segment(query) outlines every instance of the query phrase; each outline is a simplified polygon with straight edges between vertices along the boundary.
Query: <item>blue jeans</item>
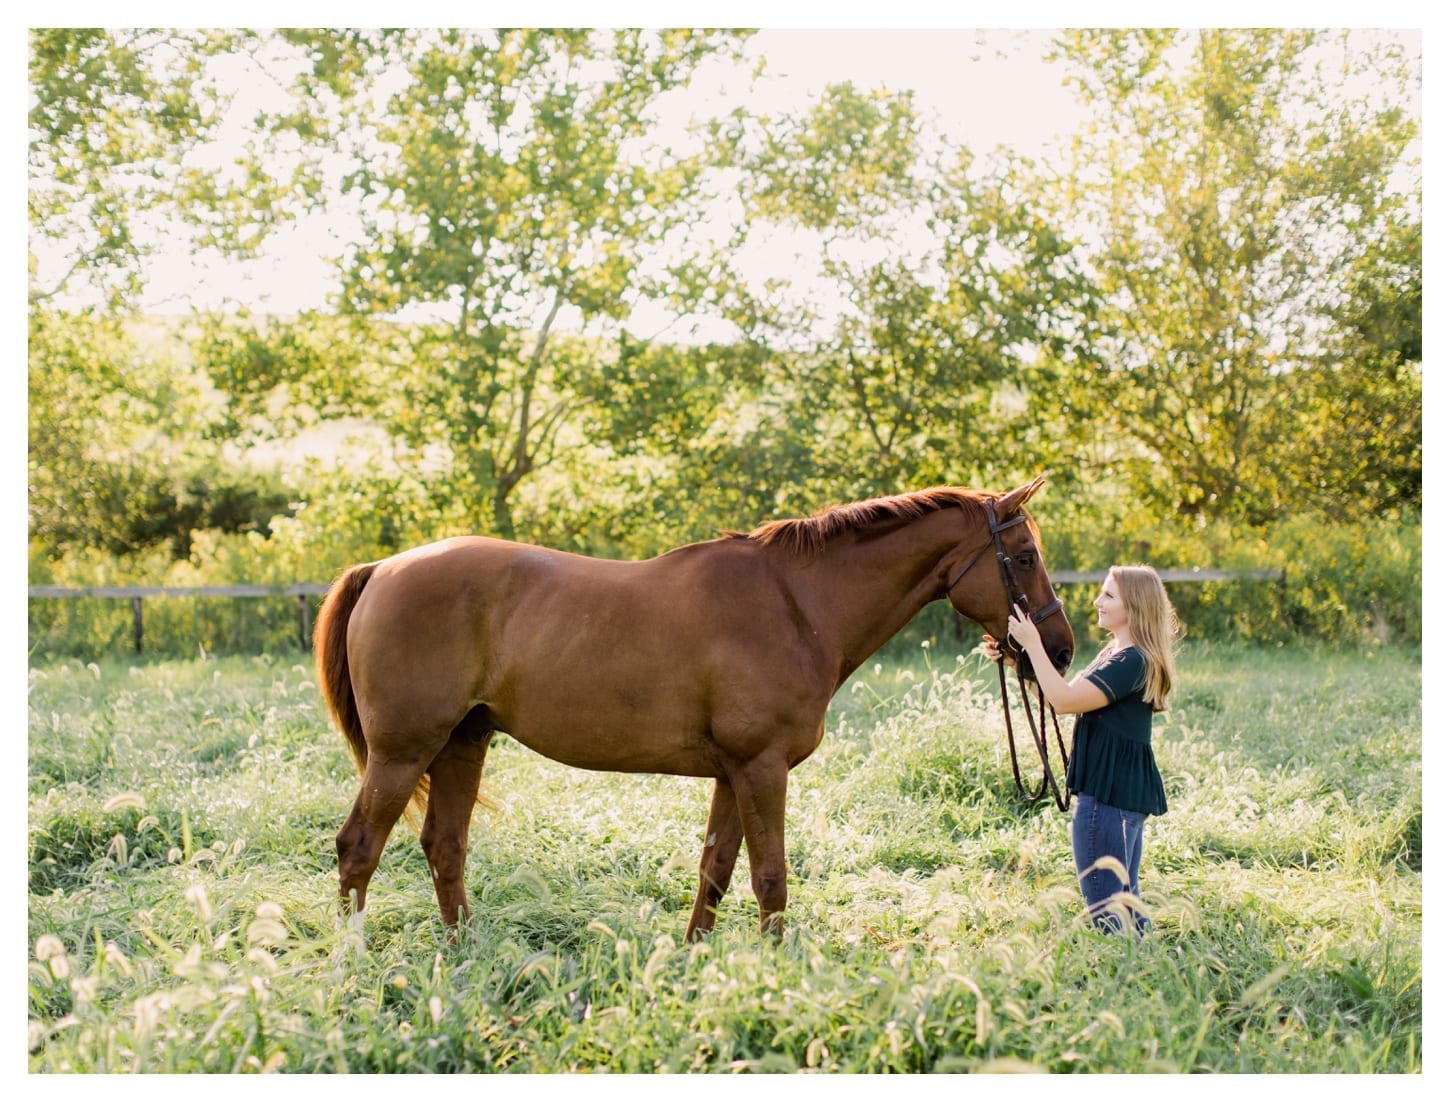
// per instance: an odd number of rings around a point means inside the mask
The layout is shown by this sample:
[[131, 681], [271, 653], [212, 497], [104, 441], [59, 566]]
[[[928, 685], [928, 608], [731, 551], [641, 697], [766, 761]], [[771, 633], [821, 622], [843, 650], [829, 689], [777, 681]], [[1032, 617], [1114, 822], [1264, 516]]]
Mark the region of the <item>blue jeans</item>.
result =
[[[1072, 819], [1071, 832], [1074, 860], [1085, 903], [1097, 926], [1104, 932], [1122, 932], [1121, 917], [1113, 903], [1128, 907], [1133, 916], [1137, 932], [1142, 936], [1151, 924], [1141, 907], [1138, 878], [1145, 814], [1121, 809], [1099, 802], [1094, 797], [1078, 793]], [[1121, 866], [1093, 867], [1097, 861], [1110, 856]], [[1126, 890], [1134, 899], [1112, 898]]]

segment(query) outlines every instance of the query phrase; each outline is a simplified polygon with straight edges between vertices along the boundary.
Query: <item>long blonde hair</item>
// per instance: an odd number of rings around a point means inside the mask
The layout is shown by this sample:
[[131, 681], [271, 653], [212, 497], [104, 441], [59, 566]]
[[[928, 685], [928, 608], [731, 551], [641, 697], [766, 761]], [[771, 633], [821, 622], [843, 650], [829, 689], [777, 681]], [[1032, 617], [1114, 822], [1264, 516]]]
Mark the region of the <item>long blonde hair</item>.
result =
[[1145, 700], [1155, 712], [1165, 711], [1175, 672], [1174, 643], [1179, 633], [1179, 623], [1161, 578], [1151, 566], [1138, 565], [1113, 565], [1108, 574], [1117, 581], [1119, 595], [1125, 609], [1129, 634], [1146, 659], [1146, 673], [1143, 687]]

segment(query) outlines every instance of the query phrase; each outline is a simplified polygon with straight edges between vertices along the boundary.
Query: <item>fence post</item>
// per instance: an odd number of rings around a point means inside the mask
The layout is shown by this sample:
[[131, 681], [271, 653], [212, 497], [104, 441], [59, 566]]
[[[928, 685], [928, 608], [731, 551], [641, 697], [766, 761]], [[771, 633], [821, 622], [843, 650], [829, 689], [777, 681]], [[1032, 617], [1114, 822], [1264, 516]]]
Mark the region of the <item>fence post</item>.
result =
[[143, 629], [142, 598], [138, 596], [132, 596], [134, 649], [137, 654], [143, 653]]
[[306, 594], [298, 594], [297, 599], [298, 605], [299, 639], [301, 647], [305, 652], [311, 650], [310, 608]]

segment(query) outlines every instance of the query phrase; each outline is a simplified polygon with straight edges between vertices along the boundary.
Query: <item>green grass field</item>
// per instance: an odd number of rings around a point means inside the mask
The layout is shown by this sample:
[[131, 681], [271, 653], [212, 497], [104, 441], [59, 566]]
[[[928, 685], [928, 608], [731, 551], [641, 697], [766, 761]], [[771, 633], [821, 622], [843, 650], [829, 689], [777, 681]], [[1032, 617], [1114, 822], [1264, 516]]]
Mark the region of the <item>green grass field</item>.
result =
[[416, 836], [400, 825], [372, 885], [364, 946], [337, 929], [333, 837], [356, 791], [353, 764], [324, 716], [306, 657], [57, 665], [31, 669], [29, 701], [29, 1069], [34, 1072], [757, 1071], [1412, 1072], [1422, 1071], [1421, 676], [1418, 650], [1243, 649], [1199, 644], [1184, 647], [1174, 705], [1155, 733], [1171, 813], [1150, 822], [1141, 881], [1156, 926], [1145, 941], [1099, 936], [1082, 918], [1064, 814], [1016, 800], [991, 668], [932, 647], [869, 666], [836, 698], [822, 749], [793, 773], [788, 822], [791, 894], [783, 943], [761, 941], [743, 857], [715, 934], [703, 945], [682, 944], [709, 793], [708, 781], [582, 773], [553, 764], [500, 737], [485, 782], [499, 810], [477, 813], [468, 868], [474, 918], [455, 945], [444, 937]]

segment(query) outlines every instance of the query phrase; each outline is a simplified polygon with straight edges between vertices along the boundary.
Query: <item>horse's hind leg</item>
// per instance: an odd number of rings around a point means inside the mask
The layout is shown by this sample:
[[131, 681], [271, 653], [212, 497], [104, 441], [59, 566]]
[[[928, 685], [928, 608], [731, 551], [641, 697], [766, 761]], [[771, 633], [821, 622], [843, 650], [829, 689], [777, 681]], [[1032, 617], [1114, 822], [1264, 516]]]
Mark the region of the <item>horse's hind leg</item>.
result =
[[716, 781], [706, 829], [706, 837], [700, 864], [699, 887], [686, 934], [687, 941], [698, 940], [714, 928], [718, 905], [728, 888], [735, 866], [743, 835], [739, 809], [734, 791], [728, 781], [722, 778]]
[[428, 806], [420, 841], [428, 861], [442, 918], [446, 925], [453, 926], [470, 915], [464, 883], [464, 870], [472, 812], [478, 793], [490, 736], [489, 731], [472, 728], [466, 720], [458, 728], [428, 768], [429, 780]]
[[366, 902], [367, 888], [391, 830], [409, 803], [426, 764], [385, 760], [373, 755], [365, 766], [360, 790], [351, 812], [337, 836], [337, 846], [340, 895], [346, 914], [350, 906], [351, 922], [360, 927]]

